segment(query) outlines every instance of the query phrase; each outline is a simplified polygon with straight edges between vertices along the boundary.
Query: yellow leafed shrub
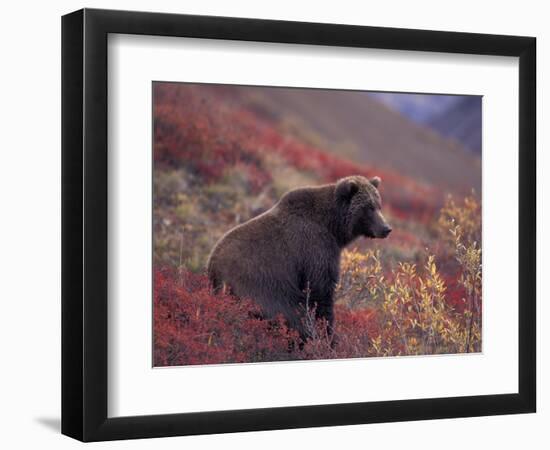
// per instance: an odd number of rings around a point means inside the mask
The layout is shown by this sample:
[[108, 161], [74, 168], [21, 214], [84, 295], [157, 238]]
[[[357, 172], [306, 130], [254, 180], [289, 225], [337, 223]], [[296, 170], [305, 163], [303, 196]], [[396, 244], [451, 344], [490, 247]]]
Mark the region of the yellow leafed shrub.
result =
[[479, 243], [481, 236], [481, 206], [472, 195], [458, 204], [450, 197], [442, 209], [436, 224], [443, 246], [438, 255], [444, 260], [451, 259], [451, 263], [446, 263], [446, 273], [442, 274], [436, 262], [437, 256], [433, 254], [425, 255], [425, 262], [421, 265], [409, 262], [398, 262], [394, 269], [385, 272], [378, 250], [360, 251], [356, 248], [343, 252], [341, 263], [341, 278], [336, 290], [337, 303], [354, 310], [365, 308], [373, 309], [377, 312], [378, 332], [371, 340], [371, 353], [378, 356], [481, 352], [481, 309], [482, 289], [481, 250]]

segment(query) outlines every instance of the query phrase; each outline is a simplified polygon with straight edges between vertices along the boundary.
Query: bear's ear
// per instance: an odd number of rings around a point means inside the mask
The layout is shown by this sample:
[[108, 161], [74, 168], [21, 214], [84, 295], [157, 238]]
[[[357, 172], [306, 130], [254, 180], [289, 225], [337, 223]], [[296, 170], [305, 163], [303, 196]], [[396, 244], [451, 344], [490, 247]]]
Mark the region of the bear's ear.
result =
[[344, 201], [349, 201], [353, 196], [358, 191], [359, 187], [356, 181], [347, 179], [345, 179], [338, 182], [336, 186], [336, 195], [339, 200]]
[[381, 178], [377, 176], [374, 177], [370, 179], [370, 183], [377, 188], [378, 188], [381, 182]]

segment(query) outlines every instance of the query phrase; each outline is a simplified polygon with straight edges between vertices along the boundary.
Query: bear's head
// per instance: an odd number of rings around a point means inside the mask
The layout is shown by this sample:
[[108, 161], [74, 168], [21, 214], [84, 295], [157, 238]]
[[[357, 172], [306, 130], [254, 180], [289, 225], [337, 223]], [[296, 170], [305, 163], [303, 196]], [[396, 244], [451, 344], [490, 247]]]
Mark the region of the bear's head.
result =
[[336, 200], [340, 212], [341, 226], [341, 232], [345, 234], [344, 241], [350, 242], [354, 239], [361, 236], [372, 238], [385, 238], [391, 233], [392, 229], [385, 219], [381, 212], [381, 198], [378, 190], [381, 180], [378, 176], [370, 179], [360, 176], [350, 176], [337, 181], [335, 190]]

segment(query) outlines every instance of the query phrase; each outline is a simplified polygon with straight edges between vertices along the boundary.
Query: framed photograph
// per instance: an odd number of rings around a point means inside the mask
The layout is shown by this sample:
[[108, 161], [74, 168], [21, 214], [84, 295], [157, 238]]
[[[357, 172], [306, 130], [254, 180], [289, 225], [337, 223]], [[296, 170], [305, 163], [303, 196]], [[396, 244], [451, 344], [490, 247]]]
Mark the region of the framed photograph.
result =
[[535, 322], [536, 286], [536, 156], [536, 39], [523, 37], [231, 18], [83, 9], [62, 18], [62, 433], [83, 441], [93, 441], [536, 412]]

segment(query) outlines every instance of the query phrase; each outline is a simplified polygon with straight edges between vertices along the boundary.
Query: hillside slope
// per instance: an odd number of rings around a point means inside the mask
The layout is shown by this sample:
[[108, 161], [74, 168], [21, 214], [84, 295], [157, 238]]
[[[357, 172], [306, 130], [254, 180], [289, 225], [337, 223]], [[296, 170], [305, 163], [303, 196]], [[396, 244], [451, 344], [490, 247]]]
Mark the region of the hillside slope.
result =
[[[479, 192], [481, 187], [480, 159], [453, 140], [448, 140], [431, 131], [416, 124], [368, 96], [349, 91], [276, 88], [226, 87], [224, 91], [241, 100], [251, 110], [285, 128], [299, 132], [301, 139], [311, 138], [317, 146], [320, 139], [328, 151], [348, 152], [347, 157], [382, 168], [401, 173], [433, 185], [445, 187], [452, 191], [466, 192], [473, 187]], [[303, 130], [310, 130], [310, 136]], [[219, 89], [212, 85], [211, 90]]]

